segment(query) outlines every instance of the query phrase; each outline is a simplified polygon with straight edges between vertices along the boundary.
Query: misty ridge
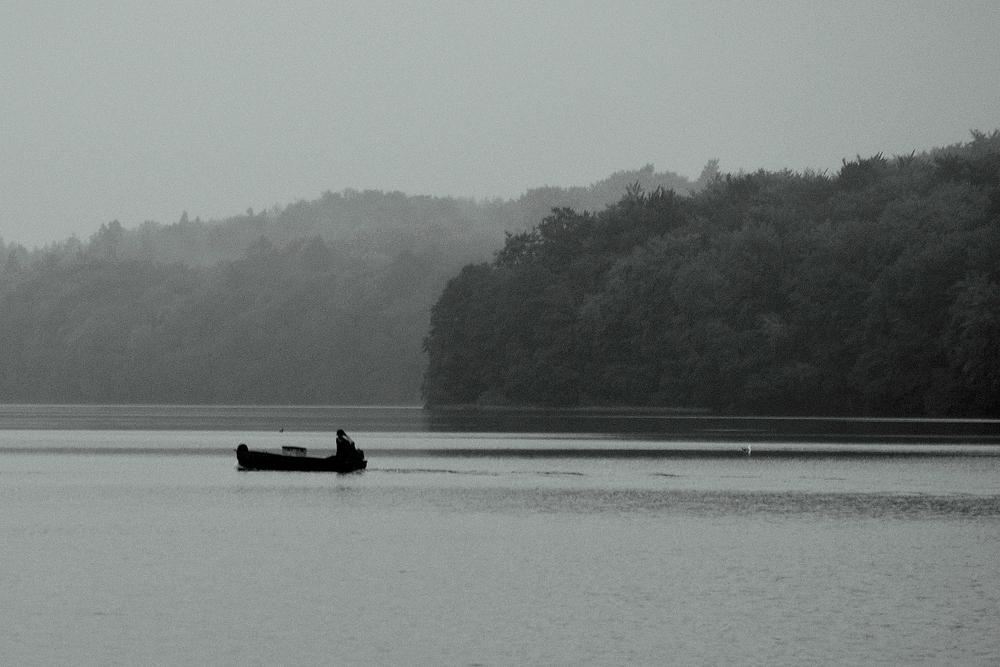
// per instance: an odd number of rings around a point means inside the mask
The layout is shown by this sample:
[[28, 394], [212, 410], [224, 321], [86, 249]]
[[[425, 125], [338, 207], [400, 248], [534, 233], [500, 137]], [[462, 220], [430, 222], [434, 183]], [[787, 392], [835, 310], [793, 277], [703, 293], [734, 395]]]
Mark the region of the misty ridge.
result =
[[206, 223], [185, 213], [173, 224], [148, 222], [129, 230], [116, 221], [103, 225], [87, 242], [74, 238], [33, 251], [0, 240], [0, 403], [145, 403], [196, 404], [413, 405], [422, 402], [420, 390], [427, 363], [421, 345], [429, 329], [430, 311], [445, 285], [466, 263], [487, 261], [503, 243], [506, 233], [528, 230], [557, 206], [599, 211], [618, 200], [629, 185], [694, 192], [716, 174], [713, 161], [698, 182], [651, 167], [621, 172], [588, 187], [532, 189], [516, 200], [479, 201], [376, 191], [325, 192], [320, 198]]
[[837, 174], [766, 172], [720, 176], [692, 196], [634, 187], [616, 204], [598, 213], [559, 209], [531, 230], [510, 236], [491, 263], [469, 264], [448, 285], [433, 310], [424, 393], [429, 405], [624, 406], [696, 409], [750, 415], [824, 415], [1000, 417], [1000, 130], [988, 135], [974, 131], [972, 141], [923, 154], [889, 158], [879, 155], [844, 163]]
[[696, 182], [651, 168], [619, 173], [586, 189], [539, 188], [513, 201], [484, 201], [347, 191], [218, 222], [147, 223], [132, 231], [107, 223], [86, 243], [73, 239], [35, 251], [0, 245], [0, 402], [492, 406], [684, 408], [725, 413], [1000, 417], [1000, 132], [974, 132], [969, 142], [904, 156], [856, 158], [833, 174], [789, 171], [721, 174], [712, 160]]

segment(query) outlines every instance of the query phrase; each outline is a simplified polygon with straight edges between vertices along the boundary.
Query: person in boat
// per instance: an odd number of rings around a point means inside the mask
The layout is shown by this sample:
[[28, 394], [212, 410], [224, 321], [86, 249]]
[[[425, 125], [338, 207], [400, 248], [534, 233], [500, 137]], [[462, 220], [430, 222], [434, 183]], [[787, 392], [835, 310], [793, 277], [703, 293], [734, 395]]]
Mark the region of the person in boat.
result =
[[343, 429], [337, 430], [336, 447], [336, 457], [343, 459], [350, 459], [357, 456], [357, 449], [355, 443], [346, 433]]

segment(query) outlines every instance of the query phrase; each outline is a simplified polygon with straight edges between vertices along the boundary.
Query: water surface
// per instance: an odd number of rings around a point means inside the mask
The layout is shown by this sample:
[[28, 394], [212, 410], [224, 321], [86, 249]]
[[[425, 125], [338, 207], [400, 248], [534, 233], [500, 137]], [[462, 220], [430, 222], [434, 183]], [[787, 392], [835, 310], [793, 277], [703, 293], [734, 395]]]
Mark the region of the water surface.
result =
[[292, 419], [281, 429], [218, 429], [192, 418], [193, 430], [137, 429], [8, 428], [0, 431], [0, 601], [0, 665], [654, 665], [985, 665], [1000, 659], [1000, 455], [983, 443], [756, 442], [748, 457], [741, 441], [679, 441], [602, 434], [376, 429], [351, 432], [369, 457], [369, 470], [349, 475], [237, 471], [232, 450], [239, 441], [270, 450], [292, 443], [318, 453], [333, 446], [328, 430], [297, 430]]

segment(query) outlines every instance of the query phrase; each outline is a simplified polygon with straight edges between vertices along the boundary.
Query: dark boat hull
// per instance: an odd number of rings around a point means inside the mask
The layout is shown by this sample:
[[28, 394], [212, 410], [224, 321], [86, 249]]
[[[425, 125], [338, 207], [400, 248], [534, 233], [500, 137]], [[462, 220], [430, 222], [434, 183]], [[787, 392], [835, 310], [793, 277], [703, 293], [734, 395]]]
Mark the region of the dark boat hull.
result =
[[324, 458], [301, 456], [293, 456], [248, 450], [245, 445], [241, 445], [236, 451], [237, 459], [240, 469], [249, 470], [267, 470], [313, 472], [326, 472], [347, 473], [365, 469], [368, 462], [361, 456], [348, 460], [341, 459], [335, 456]]

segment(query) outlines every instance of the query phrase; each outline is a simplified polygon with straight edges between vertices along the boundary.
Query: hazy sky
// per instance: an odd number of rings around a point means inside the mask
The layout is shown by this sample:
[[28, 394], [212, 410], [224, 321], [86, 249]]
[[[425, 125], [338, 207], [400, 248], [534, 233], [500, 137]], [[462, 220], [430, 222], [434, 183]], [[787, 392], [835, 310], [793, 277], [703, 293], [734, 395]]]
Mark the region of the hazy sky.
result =
[[324, 190], [377, 189], [419, 194], [512, 198], [540, 185], [588, 185], [619, 170], [646, 165], [696, 178], [708, 159], [719, 158], [722, 171], [792, 168], [837, 169], [845, 157], [908, 153], [968, 140], [970, 128], [990, 131], [1000, 126], [1000, 1], [978, 1], [676, 2], [669, 0], [618, 2], [526, 2], [319, 0], [178, 0], [159, 3], [105, 0], [2, 0], [0, 33], [0, 237], [31, 246], [76, 236], [85, 241], [102, 223], [117, 219], [128, 228], [148, 220], [175, 223], [183, 211], [207, 220], [319, 196]]

